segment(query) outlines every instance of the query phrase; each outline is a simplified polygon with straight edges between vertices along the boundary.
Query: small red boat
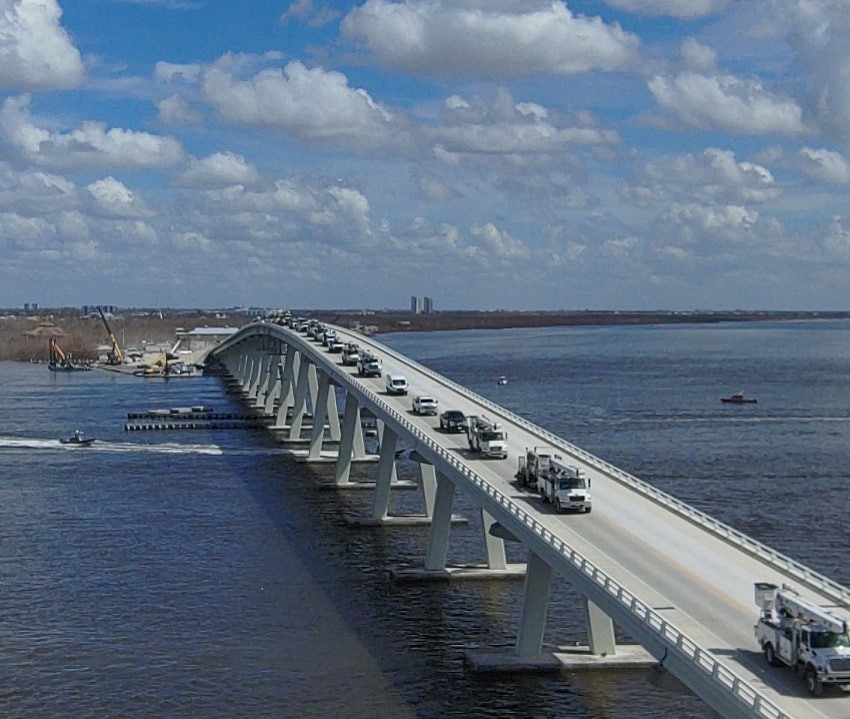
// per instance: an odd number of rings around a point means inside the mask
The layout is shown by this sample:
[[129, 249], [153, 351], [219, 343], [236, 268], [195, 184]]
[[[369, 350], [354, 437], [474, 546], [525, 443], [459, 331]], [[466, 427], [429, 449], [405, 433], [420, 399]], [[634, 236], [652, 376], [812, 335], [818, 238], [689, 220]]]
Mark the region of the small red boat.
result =
[[745, 397], [743, 393], [737, 393], [727, 397], [722, 397], [720, 401], [724, 403], [737, 404], [753, 404], [757, 403], [757, 399]]

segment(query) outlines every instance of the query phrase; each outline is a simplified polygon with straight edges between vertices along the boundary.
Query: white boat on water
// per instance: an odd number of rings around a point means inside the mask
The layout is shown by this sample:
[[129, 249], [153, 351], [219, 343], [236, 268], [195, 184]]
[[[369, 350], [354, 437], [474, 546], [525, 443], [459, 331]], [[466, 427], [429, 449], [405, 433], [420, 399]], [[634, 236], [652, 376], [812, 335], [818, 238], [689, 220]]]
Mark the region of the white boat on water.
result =
[[507, 384], [507, 378], [504, 374], [498, 378], [497, 383], [498, 385], [502, 386]]

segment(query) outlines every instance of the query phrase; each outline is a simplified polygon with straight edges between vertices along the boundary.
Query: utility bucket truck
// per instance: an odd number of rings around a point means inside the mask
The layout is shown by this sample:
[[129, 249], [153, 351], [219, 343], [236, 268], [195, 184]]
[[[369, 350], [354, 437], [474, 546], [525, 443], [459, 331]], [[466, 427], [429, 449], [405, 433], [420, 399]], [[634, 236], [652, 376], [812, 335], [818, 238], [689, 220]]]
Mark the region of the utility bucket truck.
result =
[[479, 416], [468, 416], [467, 428], [466, 426], [469, 449], [474, 452], [478, 452], [486, 457], [497, 458], [507, 458], [507, 434], [502, 430], [500, 425], [483, 415]]
[[557, 512], [571, 510], [589, 513], [592, 508], [592, 501], [590, 491], [590, 479], [577, 467], [565, 464], [559, 456], [555, 455], [550, 461], [547, 470], [538, 476], [538, 487], [542, 501], [553, 503]]
[[551, 462], [555, 457], [560, 458], [551, 448], [535, 446], [536, 447], [526, 449], [526, 454], [518, 457], [518, 468], [516, 476], [521, 486], [535, 489], [538, 488], [540, 476], [548, 471]]
[[788, 666], [802, 670], [807, 690], [811, 695], [820, 694], [824, 685], [839, 685], [845, 689], [850, 688], [850, 638], [846, 620], [837, 617], [829, 611], [801, 598], [795, 590], [784, 584], [781, 589], [773, 584], [758, 581], [755, 585], [755, 602], [762, 612], [754, 628], [756, 637], [768, 663], [774, 666]]

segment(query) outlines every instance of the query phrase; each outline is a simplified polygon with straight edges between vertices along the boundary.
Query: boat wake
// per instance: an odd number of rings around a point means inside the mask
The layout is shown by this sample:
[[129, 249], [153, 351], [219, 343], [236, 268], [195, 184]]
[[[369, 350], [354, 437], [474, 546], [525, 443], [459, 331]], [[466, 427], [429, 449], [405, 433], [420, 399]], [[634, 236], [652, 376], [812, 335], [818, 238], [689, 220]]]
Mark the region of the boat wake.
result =
[[110, 442], [99, 440], [84, 448], [70, 444], [64, 444], [58, 439], [49, 439], [14, 437], [0, 437], [0, 449], [59, 450], [76, 452], [121, 453], [131, 452], [157, 454], [188, 454], [220, 456], [224, 455], [287, 454], [286, 450], [276, 449], [259, 450], [246, 448], [230, 448], [212, 444], [191, 444], [169, 443], [149, 444], [125, 442]]

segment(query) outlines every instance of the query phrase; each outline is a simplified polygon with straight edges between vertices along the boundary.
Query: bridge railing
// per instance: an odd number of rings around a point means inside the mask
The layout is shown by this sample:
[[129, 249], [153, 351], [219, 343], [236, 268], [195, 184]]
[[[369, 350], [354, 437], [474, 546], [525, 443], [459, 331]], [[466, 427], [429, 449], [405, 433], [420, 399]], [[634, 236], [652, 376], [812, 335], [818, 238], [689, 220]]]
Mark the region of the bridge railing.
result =
[[559, 448], [610, 478], [628, 487], [732, 544], [803, 583], [850, 609], [850, 589], [813, 570], [805, 565], [779, 552], [663, 491], [628, 473], [542, 428], [522, 417], [425, 366], [380, 343], [368, 340], [387, 354], [487, 408], [500, 417], [524, 428], [541, 439], [543, 443]]

